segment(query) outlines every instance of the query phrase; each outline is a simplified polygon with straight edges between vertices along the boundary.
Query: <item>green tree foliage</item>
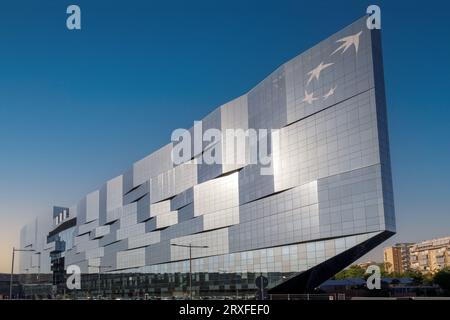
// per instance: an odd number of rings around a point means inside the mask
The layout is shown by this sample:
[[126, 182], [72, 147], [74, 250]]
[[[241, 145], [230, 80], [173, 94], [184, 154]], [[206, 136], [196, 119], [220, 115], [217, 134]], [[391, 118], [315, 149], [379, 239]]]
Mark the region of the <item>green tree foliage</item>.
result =
[[348, 268], [341, 271], [334, 276], [334, 279], [339, 280], [353, 278], [364, 278], [365, 272], [366, 270], [357, 265], [353, 265]]
[[433, 280], [435, 284], [439, 285], [441, 289], [442, 289], [446, 291], [450, 291], [450, 269], [448, 268], [446, 268], [436, 273]]
[[425, 279], [424, 275], [420, 272], [416, 270], [407, 270], [406, 272], [401, 275], [406, 278], [411, 278], [414, 285], [421, 285], [423, 284]]
[[[431, 273], [422, 273], [416, 270], [408, 270], [402, 273], [389, 273], [386, 271], [387, 267], [383, 264], [377, 264], [380, 268], [382, 278], [392, 278], [397, 279], [404, 278], [408, 278], [412, 279], [412, 283], [417, 286], [424, 285], [431, 285], [434, 283], [439, 285], [442, 289], [450, 292], [450, 268], [444, 269], [433, 276]], [[338, 280], [354, 278], [366, 279], [370, 275], [365, 273], [366, 271], [365, 269], [357, 265], [353, 265], [348, 268], [341, 271], [332, 278]], [[397, 285], [397, 280], [393, 282]]]
[[380, 264], [376, 264], [380, 267], [381, 275], [381, 277], [389, 277], [392, 275], [386, 270], [388, 269], [388, 265], [386, 265], [383, 263], [378, 263]]

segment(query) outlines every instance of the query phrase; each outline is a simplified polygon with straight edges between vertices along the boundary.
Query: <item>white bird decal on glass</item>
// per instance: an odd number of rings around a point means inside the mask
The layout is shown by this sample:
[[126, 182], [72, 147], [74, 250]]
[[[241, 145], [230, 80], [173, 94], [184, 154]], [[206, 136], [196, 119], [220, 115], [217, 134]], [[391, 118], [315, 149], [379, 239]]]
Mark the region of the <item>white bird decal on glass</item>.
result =
[[327, 98], [334, 94], [335, 90], [336, 90], [336, 86], [333, 87], [323, 96], [324, 100], [329, 99]]
[[341, 50], [342, 50], [341, 54], [345, 52], [349, 47], [353, 45], [355, 48], [357, 54], [358, 51], [360, 34], [361, 36], [362, 32], [363, 31], [361, 31], [356, 34], [349, 36], [343, 38], [336, 41], [337, 43], [340, 42], [344, 42], [330, 55], [332, 55]]
[[317, 98], [313, 97], [313, 92], [312, 92], [309, 94], [305, 89], [305, 96], [303, 100], [301, 101], [306, 102], [308, 102], [306, 103], [312, 104], [313, 101], [317, 100]]
[[313, 78], [317, 79], [318, 81], [321, 71], [330, 66], [334, 64], [332, 63], [330, 63], [324, 64], [322, 61], [318, 66], [306, 74], [311, 76], [309, 78], [307, 82], [307, 86]]

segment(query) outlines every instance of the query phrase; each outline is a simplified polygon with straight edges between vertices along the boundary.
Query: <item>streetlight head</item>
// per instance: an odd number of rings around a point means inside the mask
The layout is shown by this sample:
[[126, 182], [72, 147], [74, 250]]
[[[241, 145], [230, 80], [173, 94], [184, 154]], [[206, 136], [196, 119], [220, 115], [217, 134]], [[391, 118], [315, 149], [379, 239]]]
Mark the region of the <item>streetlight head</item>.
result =
[[36, 252], [36, 250], [34, 249], [18, 249], [13, 247], [13, 251], [20, 252]]

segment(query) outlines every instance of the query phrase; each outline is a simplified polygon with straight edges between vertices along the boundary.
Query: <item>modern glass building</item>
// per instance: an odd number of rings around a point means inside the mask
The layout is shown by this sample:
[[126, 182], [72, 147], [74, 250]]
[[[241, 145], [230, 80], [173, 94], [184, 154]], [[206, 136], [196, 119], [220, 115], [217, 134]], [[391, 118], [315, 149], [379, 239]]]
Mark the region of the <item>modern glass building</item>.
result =
[[[69, 265], [79, 265], [83, 274], [82, 290], [110, 295], [183, 295], [189, 291], [189, 273], [192, 269], [192, 287], [195, 295], [248, 294], [256, 292], [255, 278], [262, 275], [268, 278], [267, 288], [273, 293], [298, 293], [310, 291], [395, 233], [395, 225], [380, 30], [369, 30], [363, 17], [281, 66], [247, 93], [217, 108], [188, 131], [202, 135], [210, 129], [219, 129], [222, 133], [221, 139], [211, 143], [192, 144], [192, 156], [179, 164], [174, 163], [172, 155], [182, 141], [172, 142], [135, 163], [121, 175], [108, 181], [98, 190], [92, 192], [71, 207], [55, 207], [49, 217], [39, 217], [21, 231], [21, 246], [37, 251], [22, 253], [20, 273], [53, 272], [54, 283], [65, 289], [65, 271]], [[227, 129], [267, 130], [268, 163], [252, 162], [250, 143], [238, 152], [234, 137], [223, 134]], [[214, 145], [214, 158], [221, 160], [213, 164], [200, 163], [199, 159], [210, 151]], [[226, 162], [227, 156], [246, 153], [242, 162]], [[257, 150], [265, 148], [259, 140]]]

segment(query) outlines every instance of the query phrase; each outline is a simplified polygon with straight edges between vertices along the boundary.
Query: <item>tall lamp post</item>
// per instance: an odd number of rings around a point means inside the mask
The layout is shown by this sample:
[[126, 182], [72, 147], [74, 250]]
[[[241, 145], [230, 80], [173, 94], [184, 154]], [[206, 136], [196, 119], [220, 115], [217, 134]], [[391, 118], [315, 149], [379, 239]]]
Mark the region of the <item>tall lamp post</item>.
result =
[[37, 278], [38, 282], [40, 281], [40, 277], [41, 261], [41, 252], [36, 252], [35, 254], [39, 255], [38, 256], [38, 271]]
[[171, 245], [173, 246], [189, 248], [189, 286], [190, 300], [192, 300], [192, 249], [195, 248], [208, 248], [208, 246], [196, 246], [191, 244], [187, 245], [179, 244], [172, 243]]
[[92, 265], [88, 265], [88, 267], [91, 267], [98, 268], [98, 292], [100, 297], [100, 292], [101, 288], [100, 283], [101, 277], [100, 279], [101, 273], [101, 269], [105, 269], [112, 268], [112, 266], [108, 266]]
[[14, 268], [15, 252], [35, 252], [35, 250], [33, 249], [17, 249], [14, 247], [13, 246], [12, 257], [12, 263], [10, 281], [9, 299], [11, 300], [12, 299], [12, 295], [13, 281]]

